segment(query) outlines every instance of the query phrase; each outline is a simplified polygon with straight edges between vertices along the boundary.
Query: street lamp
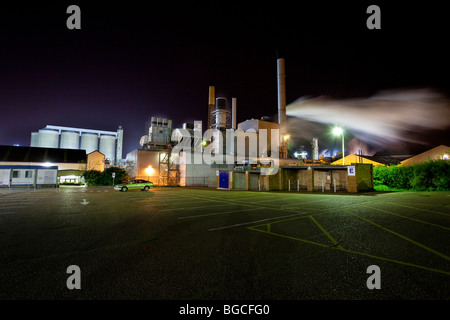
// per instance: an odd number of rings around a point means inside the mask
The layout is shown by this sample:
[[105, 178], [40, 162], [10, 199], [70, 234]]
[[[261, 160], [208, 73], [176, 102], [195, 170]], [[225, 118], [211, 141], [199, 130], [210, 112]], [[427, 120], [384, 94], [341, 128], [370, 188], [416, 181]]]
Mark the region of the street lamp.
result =
[[343, 165], [345, 165], [344, 152], [344, 133], [343, 129], [339, 127], [335, 127], [333, 130], [333, 134], [337, 136], [341, 135], [342, 137], [342, 155]]

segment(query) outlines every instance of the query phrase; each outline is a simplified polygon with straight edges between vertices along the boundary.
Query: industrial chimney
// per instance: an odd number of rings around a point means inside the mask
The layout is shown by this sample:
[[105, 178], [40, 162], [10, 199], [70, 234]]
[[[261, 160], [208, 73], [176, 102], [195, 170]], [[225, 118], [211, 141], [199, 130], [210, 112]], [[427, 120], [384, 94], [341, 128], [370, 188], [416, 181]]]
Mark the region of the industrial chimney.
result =
[[277, 77], [278, 99], [278, 122], [280, 126], [280, 134], [281, 146], [280, 151], [282, 159], [287, 157], [287, 142], [285, 137], [287, 132], [286, 129], [286, 98], [285, 75], [285, 62], [284, 58], [278, 58], [277, 61]]
[[212, 114], [215, 108], [215, 87], [213, 86], [209, 86], [209, 91], [208, 110], [208, 129], [212, 127], [213, 121], [211, 118], [212, 118]]

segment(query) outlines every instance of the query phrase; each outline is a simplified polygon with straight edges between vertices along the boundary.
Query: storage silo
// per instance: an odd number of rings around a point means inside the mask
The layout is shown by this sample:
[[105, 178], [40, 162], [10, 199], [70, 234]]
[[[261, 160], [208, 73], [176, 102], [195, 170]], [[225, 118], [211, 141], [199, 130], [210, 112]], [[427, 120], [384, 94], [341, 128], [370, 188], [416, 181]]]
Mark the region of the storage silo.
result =
[[71, 131], [63, 131], [61, 135], [60, 148], [65, 149], [78, 149], [79, 147], [79, 135], [77, 132]]
[[39, 133], [37, 132], [32, 132], [31, 135], [31, 139], [30, 146], [33, 147], [37, 147], [38, 145]]
[[115, 160], [115, 146], [116, 140], [115, 136], [107, 135], [101, 135], [100, 138], [100, 146], [99, 151], [105, 155], [105, 159], [109, 160], [111, 164], [114, 164]]
[[81, 142], [80, 149], [82, 149], [86, 150], [86, 154], [88, 154], [94, 151], [98, 150], [98, 136], [97, 134], [89, 133], [82, 133], [81, 138]]
[[54, 130], [46, 129], [41, 129], [40, 131], [39, 129], [38, 143], [37, 147], [48, 148], [58, 148], [59, 136], [59, 132]]

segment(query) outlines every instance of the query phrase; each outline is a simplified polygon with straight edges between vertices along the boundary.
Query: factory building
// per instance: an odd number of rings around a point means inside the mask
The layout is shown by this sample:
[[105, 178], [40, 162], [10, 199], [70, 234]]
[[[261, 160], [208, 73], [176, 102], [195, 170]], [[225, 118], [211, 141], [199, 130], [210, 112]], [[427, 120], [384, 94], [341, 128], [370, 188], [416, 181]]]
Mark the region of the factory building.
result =
[[96, 150], [105, 155], [106, 162], [112, 165], [118, 165], [122, 163], [123, 135], [123, 129], [120, 125], [116, 131], [107, 131], [76, 128], [48, 125], [37, 132], [31, 132], [31, 147], [79, 150], [85, 150], [86, 154], [90, 154]]
[[[286, 100], [284, 59], [277, 59], [278, 121], [273, 123], [264, 118], [246, 120], [237, 124], [237, 99], [233, 96], [230, 108], [225, 97], [215, 97], [215, 86], [210, 86], [207, 106], [208, 114], [206, 131], [202, 132], [201, 122], [197, 121], [192, 124], [183, 124], [182, 128], [172, 128], [170, 120], [152, 117], [146, 126], [146, 133], [140, 140], [141, 149], [132, 151], [127, 156], [127, 162], [132, 163], [132, 174], [135, 178], [150, 180], [158, 185], [205, 186], [223, 189], [266, 191], [280, 190], [285, 191], [314, 191], [357, 192], [373, 190], [372, 164], [357, 163], [347, 166], [315, 165], [319, 162], [318, 149], [318, 141], [315, 137], [312, 142], [313, 156], [312, 165], [305, 164], [304, 160], [287, 158], [287, 144], [289, 137], [286, 124]], [[184, 152], [178, 153], [177, 146], [182, 143]]]
[[174, 162], [171, 152], [172, 143], [171, 138], [174, 130], [172, 127], [172, 120], [164, 118], [152, 116], [145, 124], [145, 135], [140, 138], [140, 144], [143, 149], [136, 149], [130, 152], [126, 156], [126, 161], [130, 174], [134, 178], [152, 181], [156, 185], [178, 185], [179, 181], [179, 173], [177, 165]]

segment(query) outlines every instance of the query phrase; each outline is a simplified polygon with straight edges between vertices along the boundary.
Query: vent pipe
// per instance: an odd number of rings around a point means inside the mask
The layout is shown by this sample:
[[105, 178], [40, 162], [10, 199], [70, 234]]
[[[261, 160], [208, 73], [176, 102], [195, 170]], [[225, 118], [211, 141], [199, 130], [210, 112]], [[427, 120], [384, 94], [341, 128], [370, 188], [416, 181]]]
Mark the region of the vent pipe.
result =
[[232, 100], [232, 129], [236, 130], [236, 101], [237, 99], [233, 97]]

